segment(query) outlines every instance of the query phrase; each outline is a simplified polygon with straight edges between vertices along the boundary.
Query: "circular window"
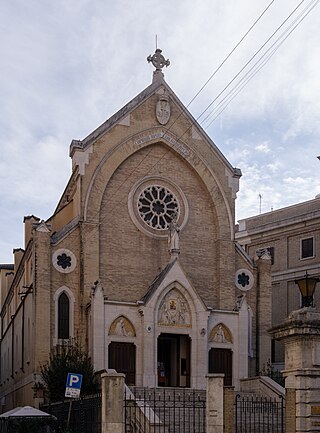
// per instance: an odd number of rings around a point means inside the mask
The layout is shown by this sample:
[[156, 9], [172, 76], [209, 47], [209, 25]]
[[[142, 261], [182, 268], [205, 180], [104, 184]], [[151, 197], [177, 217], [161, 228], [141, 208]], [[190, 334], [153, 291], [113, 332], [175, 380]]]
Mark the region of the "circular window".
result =
[[179, 214], [179, 207], [177, 199], [171, 191], [163, 186], [156, 185], [152, 185], [143, 190], [140, 194], [138, 200], [138, 206], [139, 214], [143, 221], [149, 226], [157, 230], [167, 230], [171, 221], [176, 214], [177, 218]]
[[251, 289], [254, 283], [254, 278], [252, 273], [247, 269], [240, 269], [236, 272], [235, 279], [235, 284], [238, 289], [242, 291], [247, 291]]
[[57, 270], [62, 273], [66, 274], [71, 272], [75, 269], [76, 265], [76, 258], [75, 256], [70, 250], [66, 249], [58, 249], [53, 253], [52, 258], [52, 262], [56, 270]]
[[167, 238], [170, 223], [175, 216], [181, 229], [182, 230], [187, 223], [189, 212], [188, 204], [185, 196], [180, 187], [171, 180], [160, 176], [147, 176], [137, 182], [132, 188], [128, 197], [128, 211], [133, 222], [140, 231], [151, 237], [161, 239]]

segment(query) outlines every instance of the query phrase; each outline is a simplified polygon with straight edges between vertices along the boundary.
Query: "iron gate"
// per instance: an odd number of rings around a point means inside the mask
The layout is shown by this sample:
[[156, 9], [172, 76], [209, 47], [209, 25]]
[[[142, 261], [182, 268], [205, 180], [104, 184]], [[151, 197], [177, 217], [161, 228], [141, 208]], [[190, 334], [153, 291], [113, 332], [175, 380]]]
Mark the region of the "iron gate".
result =
[[284, 433], [284, 419], [285, 409], [284, 398], [280, 397], [276, 399], [252, 395], [237, 394], [235, 398], [235, 433]]
[[147, 433], [150, 431], [157, 433], [205, 433], [205, 426], [206, 422], [205, 415], [206, 410], [205, 391], [200, 390], [168, 388], [126, 388], [124, 401], [125, 407], [125, 433]]

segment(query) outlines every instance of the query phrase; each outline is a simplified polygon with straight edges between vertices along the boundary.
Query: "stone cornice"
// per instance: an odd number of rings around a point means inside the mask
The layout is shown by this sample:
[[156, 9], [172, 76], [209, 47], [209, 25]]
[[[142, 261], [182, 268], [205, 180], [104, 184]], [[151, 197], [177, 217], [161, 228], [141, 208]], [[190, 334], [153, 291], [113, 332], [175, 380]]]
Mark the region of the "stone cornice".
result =
[[320, 312], [313, 307], [306, 307], [295, 311], [293, 311], [283, 323], [274, 327], [268, 331], [275, 339], [279, 340], [290, 337], [294, 338], [295, 337], [303, 335], [314, 336], [320, 336]]

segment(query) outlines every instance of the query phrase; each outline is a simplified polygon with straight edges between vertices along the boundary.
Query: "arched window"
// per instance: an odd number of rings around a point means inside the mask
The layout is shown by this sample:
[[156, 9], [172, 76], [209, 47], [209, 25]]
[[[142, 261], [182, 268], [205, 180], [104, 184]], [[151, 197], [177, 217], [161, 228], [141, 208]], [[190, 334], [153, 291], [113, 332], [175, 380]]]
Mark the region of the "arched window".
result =
[[69, 327], [70, 321], [70, 305], [69, 299], [65, 292], [62, 292], [59, 297], [58, 300], [58, 338], [61, 339], [69, 339], [70, 335]]
[[69, 339], [74, 337], [74, 310], [75, 298], [72, 291], [66, 286], [61, 286], [54, 294], [53, 299], [55, 307], [55, 333], [54, 344], [59, 344], [59, 340], [64, 340]]

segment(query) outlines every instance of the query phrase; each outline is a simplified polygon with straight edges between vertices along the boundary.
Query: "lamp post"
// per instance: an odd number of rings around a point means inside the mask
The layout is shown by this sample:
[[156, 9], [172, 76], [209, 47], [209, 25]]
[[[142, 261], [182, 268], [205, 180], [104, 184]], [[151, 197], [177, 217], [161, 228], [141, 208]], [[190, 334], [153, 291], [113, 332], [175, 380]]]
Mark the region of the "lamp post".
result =
[[305, 276], [299, 279], [295, 280], [295, 284], [297, 284], [299, 288], [302, 298], [301, 304], [302, 309], [303, 307], [307, 307], [314, 306], [313, 299], [313, 297], [316, 285], [320, 280], [319, 278], [311, 277], [309, 276], [307, 272], [306, 272]]

